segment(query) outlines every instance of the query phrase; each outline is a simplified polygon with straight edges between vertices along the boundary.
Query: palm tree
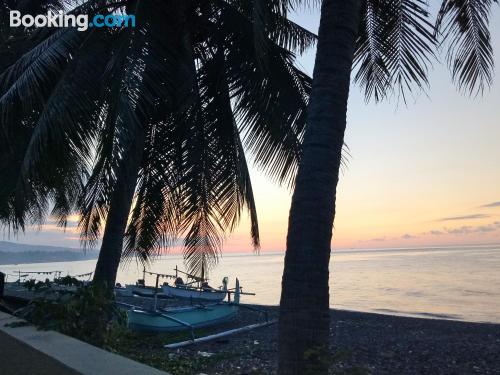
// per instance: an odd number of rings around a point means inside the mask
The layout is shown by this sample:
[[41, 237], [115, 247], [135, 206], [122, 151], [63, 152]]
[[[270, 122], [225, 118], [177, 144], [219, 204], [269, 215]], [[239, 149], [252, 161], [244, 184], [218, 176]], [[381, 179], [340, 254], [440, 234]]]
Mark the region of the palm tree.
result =
[[492, 51], [488, 26], [492, 0], [444, 0], [435, 27], [430, 22], [425, 0], [323, 0], [321, 12], [317, 51], [302, 157], [297, 176], [290, 212], [280, 310], [279, 337], [279, 374], [328, 373], [329, 321], [329, 265], [333, 223], [335, 216], [335, 200], [346, 121], [347, 104], [352, 70], [356, 68], [355, 80], [362, 86], [367, 98], [385, 99], [394, 89], [404, 101], [406, 96], [428, 85], [427, 73], [434, 56], [435, 47], [440, 39], [448, 47], [447, 58], [453, 77], [459, 88], [470, 93], [480, 93], [491, 84], [493, 65]]
[[76, 211], [81, 214], [80, 228], [82, 241], [87, 246], [94, 246], [102, 235], [102, 243], [94, 280], [113, 286], [121, 256], [135, 255], [144, 262], [184, 238], [185, 255], [193, 272], [205, 271], [217, 259], [225, 233], [235, 227], [245, 206], [250, 214], [253, 247], [259, 247], [258, 223], [245, 151], [250, 152], [258, 166], [278, 182], [289, 183], [301, 154], [300, 148], [311, 80], [294, 65], [295, 52], [302, 52], [315, 42], [315, 36], [288, 20], [285, 13], [268, 2], [227, 0], [201, 1], [137, 1], [87, 1], [71, 12], [89, 14], [123, 12], [136, 14], [137, 28], [103, 29], [94, 28], [84, 32], [69, 29], [33, 31], [29, 37], [37, 43], [0, 74], [0, 116], [3, 145], [13, 145], [4, 151], [8, 163], [0, 166], [1, 181], [9, 181], [0, 192], [0, 215], [9, 228], [22, 231], [26, 223], [41, 223], [49, 211], [64, 226], [68, 214]]
[[[0, 189], [0, 213], [1, 221], [6, 224], [8, 228], [12, 227], [16, 231], [23, 223], [17, 220], [20, 210], [13, 205], [13, 195], [16, 185], [16, 180], [22, 156], [32, 132], [28, 124], [36, 115], [32, 113], [27, 113], [19, 118], [19, 122], [10, 128], [3, 125], [4, 120], [1, 121], [0, 154], [0, 168], [2, 175], [2, 185]], [[40, 14], [45, 13], [49, 10], [56, 10], [62, 7], [62, 0], [51, 0], [43, 2], [28, 0], [2, 0], [0, 10], [0, 72], [4, 72], [7, 68], [16, 62], [27, 51], [35, 47], [37, 43], [32, 36], [34, 34], [33, 30], [20, 28], [12, 29], [9, 25], [9, 10], [14, 9], [20, 10], [24, 14]], [[68, 182], [68, 192], [73, 189], [75, 180], [71, 178]], [[35, 209], [29, 213], [35, 215]], [[11, 130], [15, 130], [15, 134], [11, 134]], [[33, 215], [33, 221], [37, 221]], [[60, 174], [54, 177], [61, 177]], [[32, 201], [33, 205], [37, 203]]]

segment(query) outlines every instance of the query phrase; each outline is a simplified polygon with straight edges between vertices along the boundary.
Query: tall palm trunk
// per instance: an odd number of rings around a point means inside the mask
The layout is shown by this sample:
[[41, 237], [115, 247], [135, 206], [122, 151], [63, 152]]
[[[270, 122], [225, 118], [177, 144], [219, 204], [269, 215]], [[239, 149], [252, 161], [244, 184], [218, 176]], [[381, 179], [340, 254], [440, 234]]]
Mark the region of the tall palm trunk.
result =
[[101, 247], [94, 275], [94, 282], [106, 285], [109, 288], [114, 287], [121, 258], [123, 247], [123, 241], [132, 204], [143, 153], [145, 136], [144, 129], [137, 129], [133, 143], [123, 159], [121, 168], [111, 200]]
[[279, 339], [279, 373], [284, 375], [305, 374], [319, 374], [328, 372], [328, 356], [330, 315], [329, 310], [329, 272], [330, 248], [335, 210], [335, 201], [346, 122], [347, 105], [355, 44], [359, 24], [360, 0], [323, 0], [316, 59], [313, 78], [313, 87], [308, 111], [307, 128], [304, 141], [303, 156], [298, 173], [290, 212], [280, 308]]

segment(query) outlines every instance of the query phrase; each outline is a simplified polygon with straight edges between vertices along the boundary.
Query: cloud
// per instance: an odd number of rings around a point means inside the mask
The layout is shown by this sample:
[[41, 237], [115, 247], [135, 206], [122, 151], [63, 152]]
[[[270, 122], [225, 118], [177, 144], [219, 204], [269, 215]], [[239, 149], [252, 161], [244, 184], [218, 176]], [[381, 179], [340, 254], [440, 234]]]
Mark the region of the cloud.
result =
[[500, 229], [500, 223], [498, 222], [494, 222], [494, 223], [486, 225], [476, 226], [464, 226], [456, 228], [445, 228], [446, 233], [451, 234], [455, 234], [464, 235], [476, 233], [485, 233], [494, 232]]
[[357, 242], [382, 242], [386, 241], [386, 237], [376, 237], [378, 238], [373, 238], [366, 240], [360, 240]]
[[407, 240], [416, 238], [418, 236], [412, 235], [411, 235], [407, 233], [408, 234], [406, 234], [400, 237], [403, 239]]
[[472, 233], [474, 233], [473, 227], [469, 226], [462, 226], [462, 227], [447, 229], [445, 229], [448, 234], [457, 234], [464, 235]]
[[480, 206], [482, 208], [489, 208], [500, 207], [500, 201], [496, 201], [498, 202], [494, 202]]
[[463, 235], [494, 232], [500, 230], [500, 221], [496, 221], [490, 224], [475, 226], [464, 226], [452, 228], [446, 227], [438, 229], [431, 230], [427, 232], [422, 233], [422, 235], [426, 235], [439, 236], [448, 234], [455, 235]]
[[445, 221], [457, 221], [464, 220], [479, 219], [486, 218], [490, 217], [490, 215], [482, 214], [472, 214], [468, 215], [444, 218], [437, 220], [442, 222]]
[[[42, 226], [42, 227], [47, 226], [64, 228], [64, 226], [59, 225], [59, 221], [55, 219], [50, 219], [43, 223]], [[67, 220], [66, 225], [67, 228], [73, 228], [78, 227], [78, 222], [73, 221], [71, 220]]]
[[42, 232], [56, 234], [76, 234], [81, 233], [77, 226], [70, 223], [65, 227], [61, 227], [57, 222], [48, 221], [48, 222], [41, 225], [35, 225], [27, 226], [27, 231], [35, 233], [40, 233]]
[[494, 226], [490, 225], [491, 226], [482, 226], [476, 227], [476, 232], [492, 232], [498, 230], [496, 229], [499, 229]]

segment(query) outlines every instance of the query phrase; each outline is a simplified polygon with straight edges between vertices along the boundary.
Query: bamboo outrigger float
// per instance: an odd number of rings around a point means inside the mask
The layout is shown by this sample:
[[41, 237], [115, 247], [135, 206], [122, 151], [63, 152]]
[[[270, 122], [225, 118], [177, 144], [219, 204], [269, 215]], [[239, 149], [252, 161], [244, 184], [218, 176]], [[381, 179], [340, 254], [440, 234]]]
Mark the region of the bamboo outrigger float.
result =
[[260, 323], [253, 324], [238, 328], [233, 329], [226, 331], [198, 338], [193, 338], [190, 340], [164, 345], [165, 348], [170, 349], [175, 349], [187, 346], [192, 344], [205, 342], [236, 334], [247, 332], [255, 329], [265, 327], [277, 323], [277, 319]]

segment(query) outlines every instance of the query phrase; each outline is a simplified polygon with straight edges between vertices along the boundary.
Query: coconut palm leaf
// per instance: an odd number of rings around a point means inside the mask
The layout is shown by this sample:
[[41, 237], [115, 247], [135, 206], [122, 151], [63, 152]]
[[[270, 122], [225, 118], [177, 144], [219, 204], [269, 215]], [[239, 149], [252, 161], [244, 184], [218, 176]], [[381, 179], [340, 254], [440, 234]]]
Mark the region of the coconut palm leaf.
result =
[[366, 0], [363, 4], [360, 33], [358, 37], [354, 63], [356, 70], [355, 81], [362, 86], [367, 100], [373, 99], [377, 102], [385, 98], [395, 90], [405, 103], [408, 95], [425, 89], [428, 85], [428, 72], [435, 57], [434, 51], [436, 43], [433, 33], [434, 29], [429, 20], [428, 3], [423, 0]]
[[443, 44], [447, 44], [446, 58], [451, 71], [453, 80], [461, 91], [471, 94], [481, 94], [492, 85], [494, 67], [493, 52], [489, 27], [491, 9], [494, 3], [498, 3], [498, 0], [443, 0], [436, 22], [436, 31]]

